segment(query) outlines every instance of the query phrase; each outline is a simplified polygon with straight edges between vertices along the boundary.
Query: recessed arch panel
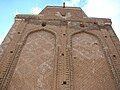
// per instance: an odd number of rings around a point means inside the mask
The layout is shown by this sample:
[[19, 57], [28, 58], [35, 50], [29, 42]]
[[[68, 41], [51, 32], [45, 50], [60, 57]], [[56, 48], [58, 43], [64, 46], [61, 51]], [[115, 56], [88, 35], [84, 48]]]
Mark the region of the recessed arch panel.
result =
[[55, 46], [55, 37], [52, 33], [42, 30], [41, 31], [37, 31], [29, 34], [23, 47], [20, 54], [18, 62], [13, 75], [8, 89], [11, 90], [52, 90], [53, 82], [53, 76], [54, 64]]
[[83, 32], [79, 33], [78, 33], [72, 36], [72, 49], [73, 65], [73, 70], [74, 90], [116, 90], [115, 87], [112, 73], [109, 65], [108, 62], [107, 58], [106, 58], [100, 42], [98, 38], [95, 36], [94, 35]]

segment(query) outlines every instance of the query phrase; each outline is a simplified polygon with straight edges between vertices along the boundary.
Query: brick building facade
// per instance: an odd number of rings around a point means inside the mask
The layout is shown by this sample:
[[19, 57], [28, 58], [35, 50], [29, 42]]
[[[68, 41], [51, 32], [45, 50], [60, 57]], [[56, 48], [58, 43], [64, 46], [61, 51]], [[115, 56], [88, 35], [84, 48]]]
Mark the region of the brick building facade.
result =
[[118, 39], [111, 26], [112, 23], [110, 19], [104, 18], [89, 18], [84, 12], [81, 8], [75, 7], [48, 6], [41, 11], [39, 15], [16, 15], [14, 24], [6, 37], [0, 47], [0, 90], [120, 90], [120, 44]]

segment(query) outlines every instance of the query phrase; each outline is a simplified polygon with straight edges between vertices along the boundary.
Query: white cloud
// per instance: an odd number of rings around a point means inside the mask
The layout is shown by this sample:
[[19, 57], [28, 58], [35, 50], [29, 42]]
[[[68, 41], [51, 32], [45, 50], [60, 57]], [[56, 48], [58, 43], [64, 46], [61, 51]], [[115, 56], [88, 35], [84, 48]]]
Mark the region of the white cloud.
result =
[[81, 0], [63, 0], [64, 3], [65, 1], [66, 6], [77, 6], [80, 1]]
[[[32, 7], [31, 9], [31, 13], [34, 14], [39, 14], [41, 12], [41, 8], [37, 7]], [[21, 14], [23, 13], [20, 13], [20, 12], [16, 10], [17, 11], [13, 12], [14, 15]]]
[[14, 14], [15, 17], [17, 14], [20, 14], [20, 12], [16, 11], [12, 13]]
[[119, 4], [116, 4], [118, 3], [112, 0], [89, 0], [87, 4], [84, 8], [86, 10], [83, 10], [87, 12], [86, 13], [90, 16], [105, 17], [109, 18], [115, 16], [117, 13], [118, 15], [118, 9], [120, 8]]
[[120, 28], [120, 16], [119, 18], [120, 14], [120, 9], [119, 11], [120, 5], [119, 6], [120, 1], [118, 0], [88, 0], [87, 4], [83, 7], [83, 9], [88, 16], [91, 17], [106, 18], [110, 18], [112, 20], [113, 24], [113, 26], [112, 24], [113, 28], [115, 31], [119, 39], [120, 39], [120, 30], [119, 32]]
[[79, 6], [83, 7], [88, 1], [89, 0], [63, 0], [61, 1], [65, 2], [66, 6]]
[[119, 39], [120, 41], [120, 19], [117, 19], [117, 20], [113, 18], [112, 21], [112, 26], [115, 32]]
[[41, 12], [41, 8], [37, 7], [33, 7], [31, 10], [31, 13], [34, 14], [39, 14]]

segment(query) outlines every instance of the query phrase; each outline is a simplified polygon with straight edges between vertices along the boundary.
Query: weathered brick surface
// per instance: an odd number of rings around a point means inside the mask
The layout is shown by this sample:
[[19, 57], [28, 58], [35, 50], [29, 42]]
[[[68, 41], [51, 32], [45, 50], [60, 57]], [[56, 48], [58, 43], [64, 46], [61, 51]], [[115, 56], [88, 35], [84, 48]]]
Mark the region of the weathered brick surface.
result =
[[0, 59], [2, 56], [3, 52], [8, 45], [11, 41], [13, 38], [14, 34], [18, 33], [17, 32], [16, 29], [17, 29], [21, 21], [15, 21], [15, 22], [12, 27], [8, 34], [0, 46]]
[[105, 56], [101, 47], [101, 43], [99, 42], [97, 38], [89, 34], [83, 33], [79, 34], [77, 34], [73, 36], [72, 41], [72, 48], [73, 58], [74, 74], [74, 89], [77, 90], [81, 89], [84, 90], [115, 90], [114, 80], [112, 78], [112, 73], [111, 73], [108, 65], [108, 61], [107, 61]]
[[60, 7], [48, 6], [38, 15], [17, 15], [15, 19], [15, 23], [6, 37], [0, 48], [0, 90], [119, 90], [120, 88], [120, 44], [118, 39], [111, 27], [111, 20], [106, 18], [89, 18], [80, 8], [74, 7], [64, 7], [66, 8]]
[[54, 58], [54, 54], [55, 40], [54, 35], [50, 34], [52, 33], [47, 33], [43, 31], [39, 32], [36, 32], [32, 34], [29, 35], [25, 44], [23, 47], [23, 48], [19, 57], [19, 59], [11, 81], [10, 84], [9, 90], [40, 90], [46, 89], [44, 90], [51, 90], [52, 88], [53, 78], [52, 80], [53, 72]]

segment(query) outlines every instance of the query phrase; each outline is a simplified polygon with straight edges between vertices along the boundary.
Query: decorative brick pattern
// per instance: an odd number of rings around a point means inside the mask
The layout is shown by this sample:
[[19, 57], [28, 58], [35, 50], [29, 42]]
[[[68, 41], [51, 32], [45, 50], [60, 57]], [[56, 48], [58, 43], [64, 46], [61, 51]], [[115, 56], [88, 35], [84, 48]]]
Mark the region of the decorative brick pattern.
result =
[[14, 72], [14, 74], [10, 83], [9, 89], [7, 90], [51, 90], [52, 88], [52, 82], [53, 76], [54, 54], [55, 40], [54, 35], [51, 34], [51, 33], [43, 31], [39, 31], [41, 32], [36, 32], [29, 35], [27, 39], [26, 43], [23, 47], [22, 51], [20, 55], [19, 60], [17, 64], [16, 68]]
[[106, 59], [100, 44], [97, 38], [89, 34], [85, 33], [81, 33], [73, 36], [72, 41], [73, 61], [74, 71], [74, 89], [77, 90], [116, 90], [115, 88], [114, 81], [112, 77], [113, 76], [107, 61], [107, 59]]
[[120, 90], [120, 50], [119, 45], [120, 45], [119, 41], [116, 36], [111, 27], [111, 20], [106, 18], [89, 18], [80, 8], [76, 7], [70, 7], [48, 6], [43, 10], [41, 11], [39, 15], [17, 15], [15, 18], [15, 22], [10, 31], [6, 37], [4, 41], [0, 47], [0, 90]]

